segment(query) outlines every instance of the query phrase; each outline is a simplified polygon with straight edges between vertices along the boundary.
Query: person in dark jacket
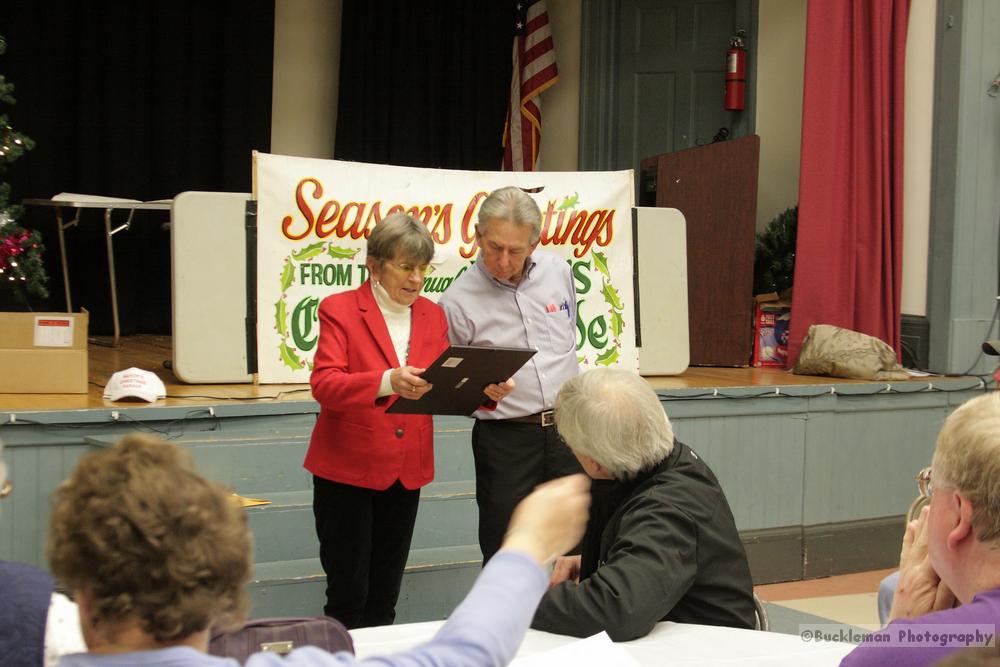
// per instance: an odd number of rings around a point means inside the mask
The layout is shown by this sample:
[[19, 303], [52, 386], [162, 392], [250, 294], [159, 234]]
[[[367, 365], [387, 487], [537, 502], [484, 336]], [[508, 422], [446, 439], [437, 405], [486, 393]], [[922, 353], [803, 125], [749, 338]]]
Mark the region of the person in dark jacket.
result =
[[[85, 650], [76, 605], [60, 593], [55, 592], [55, 584], [50, 574], [25, 563], [0, 560], [0, 664], [4, 667], [54, 667], [61, 655]], [[13, 485], [7, 474], [7, 469], [4, 459], [4, 445], [0, 441], [0, 502], [12, 493]]]
[[604, 631], [615, 641], [627, 641], [647, 635], [660, 620], [753, 629], [755, 620], [751, 577], [746, 557], [730, 507], [715, 475], [693, 450], [674, 438], [671, 425], [654, 391], [635, 373], [612, 369], [594, 369], [564, 383], [555, 402], [556, 427], [594, 483], [592, 509], [581, 555], [558, 558], [552, 574], [551, 587], [542, 600], [531, 625], [536, 629], [583, 638]]

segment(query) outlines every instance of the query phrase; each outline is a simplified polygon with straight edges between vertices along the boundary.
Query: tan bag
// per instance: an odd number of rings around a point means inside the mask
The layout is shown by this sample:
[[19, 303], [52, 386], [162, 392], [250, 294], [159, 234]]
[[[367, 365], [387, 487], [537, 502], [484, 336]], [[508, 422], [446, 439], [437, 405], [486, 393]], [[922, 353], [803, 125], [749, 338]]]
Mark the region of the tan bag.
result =
[[868, 335], [832, 325], [811, 325], [792, 373], [807, 375], [823, 375], [846, 378], [885, 381], [896, 381], [910, 379], [908, 375], [897, 361], [894, 351], [882, 340]]

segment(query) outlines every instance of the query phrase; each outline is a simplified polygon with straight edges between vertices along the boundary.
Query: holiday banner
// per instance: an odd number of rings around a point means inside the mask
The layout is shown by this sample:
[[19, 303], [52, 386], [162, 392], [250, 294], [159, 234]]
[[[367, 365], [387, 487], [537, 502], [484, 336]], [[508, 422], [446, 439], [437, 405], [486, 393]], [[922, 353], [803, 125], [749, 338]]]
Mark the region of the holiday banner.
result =
[[257, 201], [257, 349], [260, 383], [307, 383], [319, 335], [318, 308], [322, 299], [333, 293], [358, 288], [367, 278], [365, 242], [369, 231], [385, 216], [404, 210], [427, 226], [436, 244], [433, 273], [424, 278], [423, 295], [436, 302], [451, 283], [474, 264], [478, 251], [475, 229], [479, 205], [493, 189], [511, 185], [522, 187], [537, 202], [543, 215], [539, 249], [563, 257], [570, 266], [577, 290], [577, 356], [583, 367], [605, 366], [638, 369], [634, 335], [632, 219], [633, 172], [482, 172], [413, 168], [262, 154], [255, 154], [255, 194]]

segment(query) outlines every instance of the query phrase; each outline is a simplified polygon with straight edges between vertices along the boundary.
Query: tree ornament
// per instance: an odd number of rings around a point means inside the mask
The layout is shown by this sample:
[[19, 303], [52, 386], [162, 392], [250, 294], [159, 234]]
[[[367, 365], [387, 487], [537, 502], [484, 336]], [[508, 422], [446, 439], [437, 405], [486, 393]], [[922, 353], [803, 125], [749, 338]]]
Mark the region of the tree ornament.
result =
[[[26, 302], [28, 294], [41, 298], [49, 296], [46, 284], [48, 279], [43, 260], [44, 246], [39, 232], [27, 229], [16, 223], [22, 212], [21, 207], [9, 205], [10, 183], [0, 181], [0, 275], [7, 275], [7, 280], [0, 283], [9, 286], [17, 301]], [[5, 113], [0, 108], [0, 174], [26, 151], [34, 148], [34, 141], [13, 129]], [[0, 74], [0, 103], [11, 105], [15, 103], [13, 95], [14, 87]], [[7, 44], [4, 37], [0, 35], [0, 54], [5, 53]]]

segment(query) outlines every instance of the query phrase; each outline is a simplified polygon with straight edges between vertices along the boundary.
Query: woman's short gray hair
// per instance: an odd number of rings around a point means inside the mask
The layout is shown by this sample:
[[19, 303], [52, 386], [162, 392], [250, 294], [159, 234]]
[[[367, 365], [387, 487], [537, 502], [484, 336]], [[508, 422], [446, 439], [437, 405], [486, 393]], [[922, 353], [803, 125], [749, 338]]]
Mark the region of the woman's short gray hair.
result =
[[380, 265], [396, 257], [419, 264], [429, 264], [434, 256], [434, 242], [425, 225], [406, 213], [400, 212], [387, 216], [378, 223], [370, 233], [367, 243], [367, 256], [378, 261]]
[[574, 452], [592, 458], [617, 479], [628, 479], [660, 462], [672, 452], [674, 438], [671, 424], [656, 394], [638, 374], [620, 369], [594, 369], [571, 379], [564, 383], [555, 401], [555, 418], [559, 433]]
[[494, 190], [483, 202], [478, 213], [477, 231], [481, 234], [485, 234], [487, 223], [493, 219], [499, 219], [519, 225], [531, 225], [532, 231], [530, 243], [535, 244], [540, 237], [541, 223], [541, 212], [536, 202], [519, 188], [514, 185]]

